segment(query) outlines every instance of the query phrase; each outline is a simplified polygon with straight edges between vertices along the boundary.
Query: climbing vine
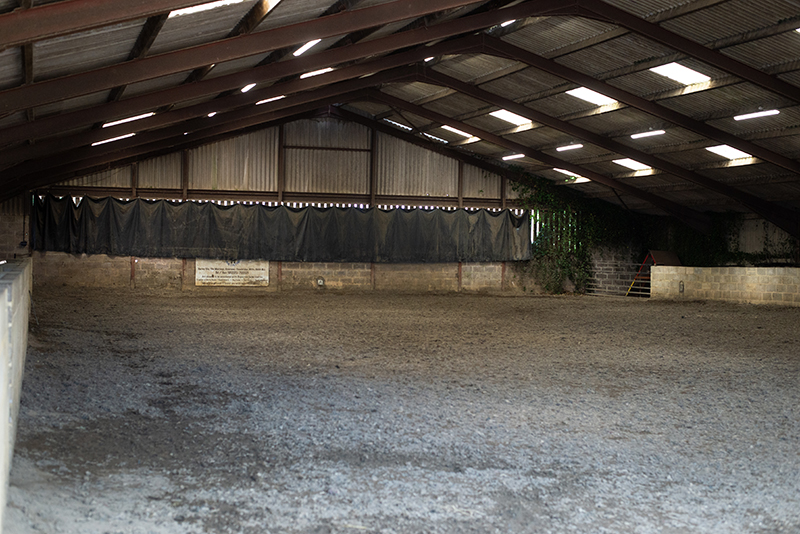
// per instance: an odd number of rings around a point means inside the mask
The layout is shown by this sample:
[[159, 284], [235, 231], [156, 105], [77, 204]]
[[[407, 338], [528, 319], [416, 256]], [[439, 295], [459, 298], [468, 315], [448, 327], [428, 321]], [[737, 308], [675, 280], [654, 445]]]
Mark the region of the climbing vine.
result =
[[800, 265], [800, 242], [790, 238], [776, 238], [764, 225], [763, 250], [757, 253], [745, 253], [740, 250], [739, 238], [744, 218], [740, 213], [709, 213], [712, 223], [711, 232], [704, 234], [674, 219], [635, 213], [604, 201], [588, 198], [573, 189], [557, 185], [550, 180], [529, 173], [518, 167], [514, 168], [522, 179], [512, 185], [525, 209], [531, 210], [536, 233], [532, 248], [532, 260], [519, 268], [548, 293], [561, 293], [568, 289], [583, 293], [592, 276], [591, 253], [601, 248], [630, 250], [635, 257], [644, 258], [649, 249], [674, 251], [686, 266], [765, 265]]

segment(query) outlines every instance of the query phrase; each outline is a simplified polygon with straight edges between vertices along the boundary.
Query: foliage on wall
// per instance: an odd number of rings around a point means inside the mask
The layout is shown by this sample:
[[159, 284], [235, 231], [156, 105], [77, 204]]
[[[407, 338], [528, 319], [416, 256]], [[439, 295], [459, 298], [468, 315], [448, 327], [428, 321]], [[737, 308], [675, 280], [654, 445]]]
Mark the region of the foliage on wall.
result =
[[674, 251], [686, 266], [766, 265], [800, 265], [800, 242], [791, 238], [775, 238], [764, 226], [764, 249], [757, 253], [740, 251], [739, 239], [744, 216], [739, 213], [708, 213], [712, 220], [712, 228], [709, 234], [703, 234], [673, 218], [635, 213], [606, 202], [585, 197], [573, 189], [557, 185], [553, 181], [534, 175], [516, 167], [517, 175], [523, 179], [511, 186], [517, 192], [524, 207], [532, 211], [541, 229], [533, 244], [533, 259], [520, 268], [531, 276], [548, 293], [561, 293], [568, 289], [583, 293], [592, 275], [590, 260], [592, 252], [601, 249], [634, 250], [634, 256], [643, 259], [649, 249]]

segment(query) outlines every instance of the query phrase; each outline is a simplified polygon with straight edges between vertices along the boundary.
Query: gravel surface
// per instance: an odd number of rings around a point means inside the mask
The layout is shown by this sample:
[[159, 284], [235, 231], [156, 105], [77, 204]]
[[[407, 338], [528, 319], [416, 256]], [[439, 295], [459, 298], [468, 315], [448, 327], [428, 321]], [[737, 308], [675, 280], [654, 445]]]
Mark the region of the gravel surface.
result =
[[741, 533], [800, 532], [800, 309], [693, 302], [680, 303], [618, 298], [304, 293], [144, 295], [125, 291], [84, 290], [37, 293], [27, 363], [7, 515], [6, 533], [177, 533], [534, 532]]

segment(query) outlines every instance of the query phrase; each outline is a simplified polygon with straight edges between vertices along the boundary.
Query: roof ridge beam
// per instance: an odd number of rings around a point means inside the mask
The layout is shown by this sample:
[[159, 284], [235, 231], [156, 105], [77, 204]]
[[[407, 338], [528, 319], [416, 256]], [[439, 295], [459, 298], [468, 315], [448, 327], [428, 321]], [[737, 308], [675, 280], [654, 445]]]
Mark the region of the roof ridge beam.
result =
[[649, 22], [626, 11], [600, 0], [577, 0], [581, 6], [599, 16], [629, 29], [634, 32], [698, 59], [747, 81], [792, 100], [800, 102], [800, 88], [743, 63], [731, 57], [668, 30], [657, 24]]
[[643, 191], [630, 185], [590, 170], [579, 167], [569, 162], [509, 140], [473, 126], [453, 119], [423, 107], [415, 105], [377, 90], [372, 90], [368, 93], [375, 99], [384, 103], [405, 109], [409, 112], [443, 124], [447, 124], [457, 128], [488, 142], [526, 155], [549, 166], [566, 169], [586, 177], [596, 182], [637, 197], [680, 219], [699, 231], [708, 232], [711, 224], [710, 218], [705, 214], [685, 207], [670, 200]]

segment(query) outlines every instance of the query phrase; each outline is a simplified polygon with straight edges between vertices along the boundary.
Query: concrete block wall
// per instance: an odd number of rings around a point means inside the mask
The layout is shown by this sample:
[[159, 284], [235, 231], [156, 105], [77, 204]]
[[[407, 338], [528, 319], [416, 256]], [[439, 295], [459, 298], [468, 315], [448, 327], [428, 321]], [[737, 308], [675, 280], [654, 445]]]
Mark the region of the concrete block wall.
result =
[[641, 265], [632, 263], [600, 262], [593, 262], [593, 275], [589, 285], [589, 289], [592, 293], [615, 294], [625, 294], [628, 290]]
[[[271, 272], [271, 287], [274, 280], [279, 283], [281, 290], [290, 289], [334, 289], [369, 290], [373, 288], [371, 263], [334, 263], [312, 262], [281, 262], [279, 278], [273, 278]], [[324, 280], [324, 286], [318, 286], [317, 281], [319, 277]]]
[[[375, 290], [421, 292], [447, 292], [454, 291], [479, 292], [522, 291], [525, 284], [515, 276], [514, 264], [499, 262], [475, 263], [395, 264], [300, 262], [274, 262], [270, 263], [270, 285], [253, 291], [306, 290], [341, 290], [362, 291]], [[139, 290], [174, 290], [215, 292], [231, 290], [223, 287], [195, 287], [195, 261], [191, 259], [167, 258], [133, 258], [126, 256], [88, 255], [76, 255], [54, 252], [35, 252], [33, 256], [34, 270], [34, 282], [37, 287], [96, 287], [129, 288]], [[528, 283], [525, 292], [535, 292], [533, 283]], [[325, 286], [318, 286], [317, 281], [322, 276]]]
[[28, 246], [20, 246], [20, 242], [29, 242], [28, 228], [27, 225], [28, 219], [22, 212], [21, 206], [17, 206], [18, 203], [13, 201], [0, 204], [0, 260], [6, 259], [7, 260], [27, 256], [29, 252]]
[[[676, 267], [652, 266], [651, 298], [670, 299], [708, 300], [800, 306], [800, 268], [778, 267]], [[681, 282], [683, 282], [683, 291], [681, 292]]]
[[505, 278], [508, 273], [507, 268], [502, 262], [494, 262], [490, 263], [462, 263], [461, 290], [468, 291], [484, 292], [495, 291], [499, 288], [504, 290], [508, 289]]
[[630, 248], [614, 249], [605, 248], [594, 251], [591, 258], [592, 276], [588, 284], [587, 291], [593, 293], [615, 295], [625, 295], [641, 265], [642, 258], [638, 262]]
[[28, 323], [31, 303], [32, 277], [31, 259], [27, 258], [19, 260], [10, 260], [5, 264], [0, 266], [0, 531], [2, 531], [9, 476], [15, 440], [19, 403], [28, 339]]
[[92, 287], [126, 288], [131, 287], [131, 258], [127, 256], [89, 255], [77, 255], [55, 252], [34, 252], [33, 257], [34, 273], [34, 281], [37, 286]]
[[375, 290], [384, 290], [418, 292], [442, 291], [449, 292], [459, 291], [458, 274], [458, 263], [433, 263], [431, 264], [375, 264]]

